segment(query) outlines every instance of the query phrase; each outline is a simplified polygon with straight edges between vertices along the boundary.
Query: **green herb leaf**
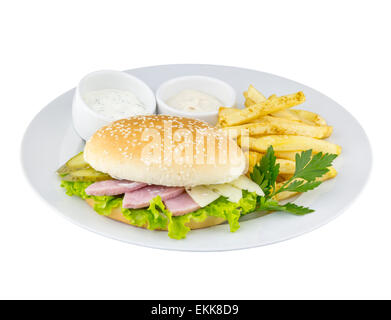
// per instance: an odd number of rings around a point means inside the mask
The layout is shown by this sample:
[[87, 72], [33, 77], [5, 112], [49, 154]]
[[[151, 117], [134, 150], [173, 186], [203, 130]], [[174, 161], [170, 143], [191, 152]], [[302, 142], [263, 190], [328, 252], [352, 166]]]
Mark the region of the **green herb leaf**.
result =
[[274, 192], [272, 196], [278, 193], [286, 191], [302, 193], [313, 189], [319, 186], [323, 182], [319, 181], [316, 181], [316, 179], [321, 177], [329, 171], [328, 167], [331, 167], [333, 160], [338, 156], [335, 154], [328, 154], [318, 153], [312, 156], [312, 150], [308, 150], [296, 155], [296, 163], [295, 172], [292, 178], [291, 178], [278, 190]]
[[297, 215], [304, 215], [310, 213], [315, 211], [311, 209], [306, 207], [296, 205], [296, 204], [290, 202], [283, 205], [279, 204], [278, 201], [271, 199], [266, 199], [265, 197], [261, 197], [259, 203], [259, 205], [257, 209], [263, 211], [281, 211], [291, 213]]
[[322, 182], [323, 181], [316, 181], [306, 182], [303, 180], [295, 180], [284, 188], [284, 191], [298, 192], [301, 193], [311, 190], [312, 190], [319, 186]]
[[296, 167], [294, 175], [294, 179], [301, 178], [307, 181], [313, 181], [317, 178], [321, 177], [330, 170], [327, 169], [332, 165], [333, 160], [338, 156], [335, 154], [327, 154], [329, 153], [324, 154], [320, 152], [316, 154], [311, 158], [312, 150], [308, 150], [300, 154], [296, 154]]
[[280, 164], [276, 164], [276, 156], [275, 158], [273, 147], [269, 146], [266, 153], [262, 158], [260, 162], [254, 166], [253, 171], [250, 175], [252, 180], [258, 184], [264, 192], [266, 196], [270, 195], [273, 191], [275, 187], [275, 184], [279, 171]]

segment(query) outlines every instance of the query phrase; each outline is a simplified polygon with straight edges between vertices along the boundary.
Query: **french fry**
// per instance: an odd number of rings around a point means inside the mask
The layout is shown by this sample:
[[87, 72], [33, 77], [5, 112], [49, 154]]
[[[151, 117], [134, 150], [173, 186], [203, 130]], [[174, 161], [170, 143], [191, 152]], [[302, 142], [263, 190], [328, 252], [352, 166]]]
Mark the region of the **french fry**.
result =
[[243, 91], [243, 95], [245, 98], [245, 104], [244, 102], [245, 107], [248, 107], [257, 103], [250, 98], [249, 97], [248, 93], [246, 90], [244, 93]]
[[[294, 196], [298, 194], [299, 193], [294, 192], [284, 191], [282, 192], [277, 194], [274, 198], [275, 200], [279, 201], [287, 199]], [[337, 171], [332, 167], [330, 167], [328, 172], [321, 177], [315, 180], [318, 181], [325, 181], [333, 178], [337, 175]], [[276, 184], [276, 189], [278, 190], [286, 181], [282, 182], [280, 182]]]
[[284, 176], [285, 175], [278, 175], [276, 179], [276, 183], [278, 183], [283, 182], [287, 180]]
[[284, 119], [279, 119], [274, 117], [268, 116], [261, 118], [267, 121], [275, 127], [278, 134], [298, 135], [311, 137], [315, 138], [322, 139], [329, 137], [332, 133], [333, 129], [331, 126], [323, 125], [322, 126], [316, 125], [310, 125], [292, 120]]
[[218, 113], [218, 123], [220, 126], [221, 127], [225, 127], [230, 125], [226, 124], [226, 119], [230, 119], [240, 115], [242, 111], [242, 109], [232, 108], [224, 107], [220, 107]]
[[270, 135], [295, 135], [306, 136], [321, 139], [326, 138], [330, 136], [332, 132], [332, 127], [328, 126], [318, 126], [305, 124], [300, 122], [281, 118], [277, 118], [270, 116], [265, 116], [259, 119], [254, 120], [250, 123], [232, 127], [225, 127], [224, 130], [229, 131], [232, 137], [236, 137], [240, 136], [243, 132], [242, 130], [248, 130], [248, 134], [251, 136]]
[[250, 85], [247, 91], [247, 98], [251, 99], [253, 101], [257, 104], [261, 103], [267, 100], [265, 96], [251, 85]]
[[292, 179], [293, 174], [279, 174], [278, 176], [280, 179], [281, 180], [277, 182], [279, 182], [286, 181], [290, 179], [291, 177]]
[[[236, 138], [239, 145], [248, 150], [246, 154], [249, 166], [248, 175], [252, 172], [254, 167], [262, 158], [268, 147], [272, 145], [274, 149], [276, 160], [280, 167], [276, 188], [280, 187], [294, 175], [296, 154], [309, 149], [315, 154], [320, 152], [337, 154], [341, 154], [341, 147], [325, 140], [319, 140], [329, 137], [333, 130], [321, 116], [313, 112], [297, 109], [288, 109], [305, 101], [303, 92], [280, 97], [272, 95], [267, 99], [256, 89], [251, 85], [243, 94], [245, 98], [245, 109], [219, 108], [219, 126], [226, 130], [231, 137]], [[331, 166], [328, 173], [316, 180], [323, 181], [336, 177], [337, 171]], [[278, 201], [286, 199], [297, 194], [292, 192], [281, 192], [274, 197]]]
[[324, 118], [317, 114], [316, 113], [304, 110], [296, 109], [293, 109], [289, 110], [284, 110], [273, 113], [269, 115], [278, 118], [288, 119], [289, 120], [300, 121], [306, 124], [311, 125], [323, 126], [327, 126], [327, 123]]
[[277, 134], [276, 128], [272, 125], [262, 118], [257, 122], [244, 124], [242, 125], [230, 127], [225, 127], [222, 129], [228, 132], [232, 138], [234, 138], [238, 137], [246, 133], [251, 136], [258, 135], [266, 135]]
[[263, 156], [263, 154], [261, 153], [256, 152], [252, 151], [248, 151], [250, 152], [246, 152], [246, 154], [245, 154], [248, 160], [249, 170], [249, 172], [252, 172], [253, 169], [256, 164], [259, 163], [259, 162]]
[[221, 107], [219, 110], [219, 122], [222, 128], [223, 127], [238, 125], [243, 124], [255, 119], [277, 111], [286, 109], [297, 105], [305, 101], [305, 97], [303, 92], [296, 93], [280, 97], [271, 97], [262, 103], [256, 104], [244, 109], [234, 109]]
[[278, 151], [280, 152], [275, 152], [275, 155], [277, 158], [291, 160], [291, 161], [295, 161], [296, 157], [296, 154], [300, 154], [302, 152], [296, 151]]
[[[303, 151], [311, 149], [316, 153], [321, 152], [326, 153], [330, 153], [339, 155], [341, 152], [341, 147], [337, 145], [330, 142], [309, 137], [302, 136], [284, 135], [273, 135], [271, 136], [265, 136], [256, 138], [252, 137], [248, 137], [249, 149], [255, 151], [263, 153], [267, 151], [267, 148], [271, 145], [273, 146], [274, 150], [278, 152], [283, 151]], [[237, 143], [241, 144], [241, 139], [239, 138]]]
[[[281, 165], [280, 166], [279, 173], [283, 175], [292, 175], [295, 171], [295, 162], [290, 160], [282, 159], [276, 159], [276, 163]], [[260, 162], [264, 154], [252, 151], [250, 151], [246, 153], [246, 156], [248, 160], [249, 168], [249, 172], [252, 172], [254, 166]]]
[[[298, 194], [297, 192], [284, 191], [274, 196], [274, 200], [280, 201], [283, 200], [290, 198]], [[279, 182], [278, 184], [277, 182], [277, 186], [281, 185], [285, 182]]]
[[285, 109], [285, 110], [278, 111], [270, 114], [270, 116], [272, 116], [278, 118], [286, 119], [294, 121], [301, 121], [301, 119], [293, 110], [289, 109]]
[[255, 104], [256, 103], [252, 100], [248, 98], [246, 98], [244, 104], [246, 108], [251, 106]]
[[220, 127], [224, 127], [228, 125], [224, 125], [225, 121], [225, 119], [234, 117], [240, 114], [242, 110], [243, 109], [231, 108], [225, 107], [221, 107], [219, 108], [218, 117], [218, 123]]
[[252, 100], [248, 99], [246, 99], [244, 103], [245, 107], [247, 108], [255, 104]]
[[276, 159], [276, 163], [280, 165], [279, 172], [279, 174], [284, 175], [290, 175], [294, 174], [295, 170], [295, 162], [290, 160], [282, 159]]
[[323, 118], [319, 115], [313, 112], [307, 111], [306, 110], [294, 109], [295, 110], [290, 110], [294, 113], [299, 117], [300, 117], [301, 121], [306, 123], [313, 124], [321, 126], [325, 126], [328, 124], [327, 123], [324, 118]]

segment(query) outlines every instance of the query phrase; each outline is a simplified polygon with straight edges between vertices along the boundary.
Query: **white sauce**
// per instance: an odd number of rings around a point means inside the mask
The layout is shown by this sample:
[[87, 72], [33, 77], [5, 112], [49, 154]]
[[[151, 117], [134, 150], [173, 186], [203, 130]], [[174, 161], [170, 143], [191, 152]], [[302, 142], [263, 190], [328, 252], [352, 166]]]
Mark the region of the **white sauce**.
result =
[[84, 96], [84, 100], [87, 105], [92, 109], [106, 118], [111, 121], [117, 120], [128, 117], [142, 114], [146, 114], [145, 107], [136, 96], [131, 91], [114, 89], [104, 89], [102, 90], [93, 91], [87, 92]]
[[219, 107], [223, 105], [221, 101], [214, 97], [203, 92], [191, 89], [187, 89], [180, 92], [176, 95], [168, 99], [167, 99], [166, 103], [170, 106], [176, 109], [189, 112], [206, 112], [217, 111]]

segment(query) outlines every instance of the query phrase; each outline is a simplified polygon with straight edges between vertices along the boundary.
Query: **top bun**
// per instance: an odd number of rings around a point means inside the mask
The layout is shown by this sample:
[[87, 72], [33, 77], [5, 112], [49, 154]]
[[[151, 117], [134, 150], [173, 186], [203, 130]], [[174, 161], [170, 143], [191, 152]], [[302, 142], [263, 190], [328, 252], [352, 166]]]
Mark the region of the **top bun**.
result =
[[223, 131], [210, 126], [205, 122], [193, 119], [173, 116], [159, 115], [148, 115], [146, 116], [137, 116], [126, 119], [119, 120], [101, 128], [87, 141], [84, 152], [85, 159], [94, 169], [106, 173], [115, 178], [166, 186], [194, 186], [206, 184], [216, 184], [229, 182], [237, 178], [246, 171], [246, 162], [244, 154], [234, 141], [228, 138]]

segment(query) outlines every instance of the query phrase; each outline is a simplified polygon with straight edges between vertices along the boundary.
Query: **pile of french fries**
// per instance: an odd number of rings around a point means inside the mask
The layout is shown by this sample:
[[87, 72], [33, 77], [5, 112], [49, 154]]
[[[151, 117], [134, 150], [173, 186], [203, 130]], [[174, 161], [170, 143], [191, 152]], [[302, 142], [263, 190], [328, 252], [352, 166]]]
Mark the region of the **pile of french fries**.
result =
[[[254, 166], [258, 163], [269, 146], [273, 146], [277, 160], [280, 165], [280, 171], [277, 181], [277, 189], [294, 174], [296, 153], [310, 149], [315, 153], [326, 153], [341, 154], [341, 147], [328, 141], [322, 140], [331, 136], [333, 129], [320, 115], [309, 111], [291, 108], [305, 102], [304, 92], [299, 92], [279, 97], [273, 95], [267, 98], [251, 85], [243, 94], [245, 98], [245, 108], [241, 109], [220, 107], [219, 112], [218, 125], [228, 132], [229, 136], [237, 139], [238, 144], [249, 151], [245, 152], [248, 158], [249, 167], [248, 174], [252, 172]], [[331, 167], [329, 172], [319, 179], [323, 181], [336, 177], [337, 173], [335, 169]], [[291, 192], [282, 192], [277, 195], [276, 200], [282, 200], [296, 195]]]

